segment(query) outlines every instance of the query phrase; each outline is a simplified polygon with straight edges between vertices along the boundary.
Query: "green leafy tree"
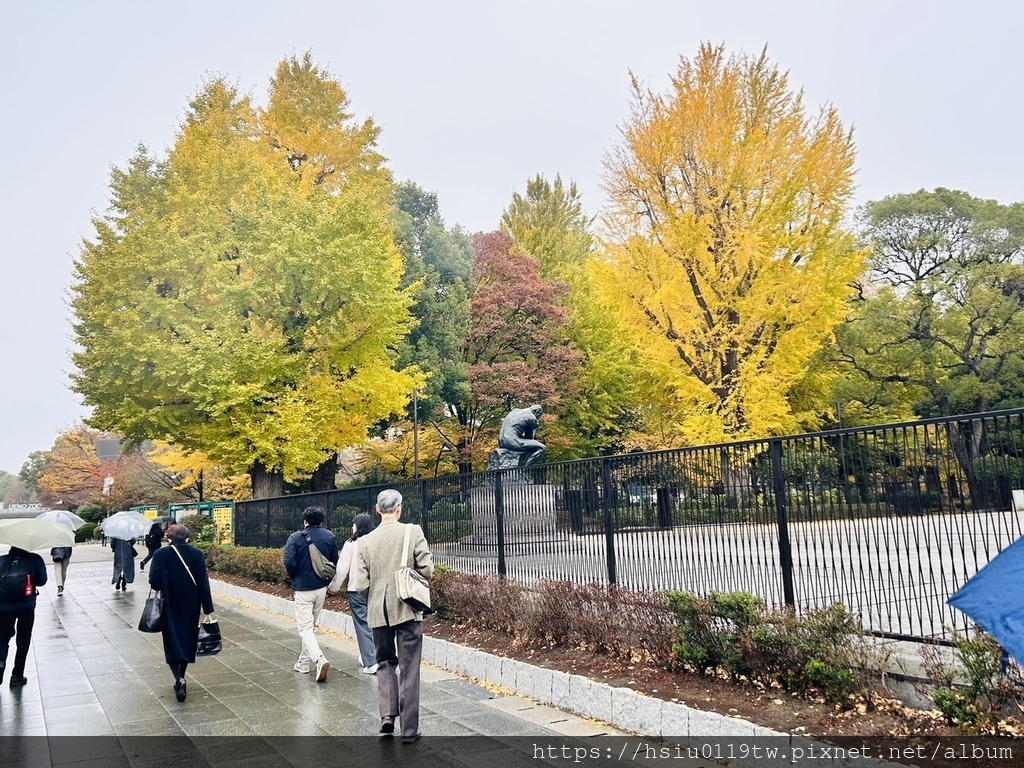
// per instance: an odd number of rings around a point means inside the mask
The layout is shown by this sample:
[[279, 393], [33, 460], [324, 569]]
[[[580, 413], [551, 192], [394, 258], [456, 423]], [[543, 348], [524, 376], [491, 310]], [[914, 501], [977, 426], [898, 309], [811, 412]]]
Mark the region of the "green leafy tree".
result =
[[[403, 286], [413, 291], [415, 302], [411, 311], [418, 322], [401, 347], [400, 364], [418, 367], [427, 378], [418, 394], [417, 407], [418, 424], [435, 434], [420, 441], [421, 456], [434, 474], [457, 459], [459, 426], [452, 416], [454, 406], [470, 398], [469, 370], [462, 353], [470, 331], [470, 298], [472, 291], [473, 251], [471, 239], [457, 227], [448, 229], [441, 216], [436, 195], [408, 182], [397, 188], [398, 241], [406, 258]], [[395, 467], [410, 468], [415, 475], [415, 458], [405, 440], [385, 441], [385, 449], [376, 444], [370, 452], [378, 458], [390, 448], [398, 452], [388, 460]], [[394, 425], [402, 431], [412, 432], [414, 415], [411, 404], [402, 423]]]
[[853, 189], [854, 145], [834, 108], [827, 106], [809, 116], [801, 96], [766, 56], [727, 56], [723, 48], [704, 44], [694, 59], [682, 59], [666, 94], [655, 93], [634, 82], [633, 111], [622, 129], [622, 140], [607, 157], [605, 178], [611, 204], [602, 221], [608, 237], [598, 265], [602, 289], [634, 336], [641, 369], [650, 435], [661, 429], [672, 441], [707, 442], [792, 431], [802, 427], [789, 399], [807, 375], [811, 361], [846, 313], [851, 282], [862, 273], [863, 256], [842, 224]]
[[538, 261], [542, 278], [550, 282], [565, 282], [572, 285], [580, 282], [593, 247], [593, 237], [589, 230], [590, 222], [584, 211], [579, 192], [573, 181], [567, 187], [558, 175], [552, 183], [539, 174], [527, 182], [526, 195], [515, 192], [501, 219], [501, 230], [511, 236], [518, 251], [532, 257]]
[[847, 391], [853, 404], [867, 409], [879, 401], [881, 391], [898, 387], [913, 395], [915, 410], [921, 415], [948, 415], [1017, 406], [1024, 402], [1021, 374], [1024, 370], [1024, 221], [1024, 204], [1008, 206], [942, 188], [892, 196], [866, 205], [861, 218], [863, 235], [872, 247], [869, 279], [857, 300], [858, 313], [836, 331], [839, 356], [859, 385], [859, 390]]
[[[872, 416], [883, 393], [905, 393], [919, 416], [944, 416], [1024, 405], [1024, 246], [1024, 206], [974, 198], [966, 192], [941, 189], [892, 196], [866, 205], [862, 218], [864, 236], [872, 245], [870, 281], [861, 294], [857, 314], [836, 332], [836, 352], [855, 387], [838, 393], [848, 398], [846, 411], [858, 409]], [[972, 498], [984, 499], [988, 496], [975, 461], [991, 449], [980, 422], [970, 432], [954, 429], [949, 432], [951, 446], [965, 474]]]
[[4, 496], [13, 483], [17, 480], [17, 476], [3, 470], [0, 470], [0, 499]]
[[38, 479], [40, 474], [45, 466], [46, 455], [44, 451], [32, 451], [18, 473], [18, 477], [29, 494], [34, 497], [39, 493]]
[[395, 370], [395, 349], [411, 326], [409, 294], [398, 289], [403, 267], [392, 224], [393, 184], [374, 145], [379, 131], [371, 121], [354, 122], [344, 88], [312, 63], [308, 55], [281, 62], [271, 83], [268, 107], [259, 110], [222, 79], [211, 80], [194, 97], [169, 155], [159, 161], [141, 148], [125, 168], [112, 172], [110, 213], [95, 220], [96, 237], [82, 247], [72, 291], [76, 343], [74, 387], [93, 408], [92, 425], [122, 433], [129, 441], [168, 440], [186, 452], [200, 452], [228, 472], [249, 472], [256, 498], [280, 494], [284, 480], [302, 479], [334, 461], [338, 448], [363, 441], [368, 426], [403, 410], [415, 382], [414, 372]]
[[568, 456], [591, 455], [598, 451], [623, 450], [626, 446], [624, 435], [638, 424], [635, 373], [637, 366], [629, 338], [617, 320], [615, 312], [595, 289], [590, 270], [595, 242], [575, 183], [565, 185], [558, 175], [552, 183], [540, 174], [527, 182], [525, 195], [516, 192], [502, 217], [501, 230], [513, 238], [515, 251], [537, 260], [543, 280], [553, 284], [565, 284], [568, 289], [561, 299], [569, 317], [569, 337], [581, 356], [581, 364], [574, 374], [577, 379], [572, 401], [564, 404], [562, 416], [552, 430], [565, 444], [564, 454]]

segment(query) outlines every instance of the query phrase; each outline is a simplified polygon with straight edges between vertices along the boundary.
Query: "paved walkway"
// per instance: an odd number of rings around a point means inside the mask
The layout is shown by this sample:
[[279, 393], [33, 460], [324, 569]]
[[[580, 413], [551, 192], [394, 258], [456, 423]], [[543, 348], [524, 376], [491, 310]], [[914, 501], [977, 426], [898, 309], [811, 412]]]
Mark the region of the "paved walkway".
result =
[[[62, 598], [50, 582], [40, 592], [25, 686], [13, 689], [0, 684], [0, 768], [80, 768], [192, 766], [261, 766], [382, 765], [511, 768], [570, 762], [576, 765], [607, 765], [611, 758], [647, 765], [631, 753], [649, 747], [651, 738], [689, 735], [716, 744], [719, 751], [744, 744], [775, 745], [784, 754], [806, 740], [771, 732], [743, 721], [642, 697], [627, 689], [615, 689], [581, 678], [512, 662], [438, 640], [430, 648], [437, 664], [465, 673], [465, 677], [425, 662], [422, 672], [421, 725], [425, 738], [414, 746], [378, 737], [376, 679], [361, 672], [355, 640], [336, 632], [317, 630], [320, 642], [333, 667], [324, 684], [292, 670], [299, 646], [293, 618], [280, 614], [282, 600], [214, 582], [215, 603], [225, 638], [224, 650], [216, 657], [200, 659], [188, 669], [188, 700], [177, 703], [158, 634], [144, 634], [135, 629], [148, 589], [143, 573], [126, 593], [113, 590], [109, 549], [83, 545], [75, 549]], [[628, 732], [566, 711], [601, 712]], [[673, 754], [673, 764], [704, 767], [722, 763]], [[532, 699], [508, 691], [525, 687], [535, 692]], [[754, 766], [754, 762], [722, 756], [728, 763]], [[264, 608], [245, 603], [267, 598]], [[339, 613], [323, 623], [338, 625]]]
[[[110, 565], [106, 562], [83, 562], [83, 547], [78, 547], [70, 565], [64, 596], [58, 598], [50, 583], [40, 591], [25, 687], [13, 689], [0, 685], [0, 735], [293, 736], [375, 736], [379, 725], [375, 677], [361, 673], [355, 640], [333, 633], [317, 633], [332, 667], [327, 683], [317, 684], [311, 675], [298, 675], [292, 669], [299, 648], [293, 620], [223, 599], [214, 598], [225, 639], [225, 650], [216, 657], [199, 659], [188, 669], [189, 695], [185, 704], [175, 701], [171, 675], [164, 662], [160, 635], [140, 633], [135, 627], [148, 591], [143, 573], [127, 592], [116, 592], [110, 584]], [[476, 685], [435, 667], [425, 666], [422, 673], [421, 730], [430, 735], [591, 735], [619, 733], [561, 711]]]

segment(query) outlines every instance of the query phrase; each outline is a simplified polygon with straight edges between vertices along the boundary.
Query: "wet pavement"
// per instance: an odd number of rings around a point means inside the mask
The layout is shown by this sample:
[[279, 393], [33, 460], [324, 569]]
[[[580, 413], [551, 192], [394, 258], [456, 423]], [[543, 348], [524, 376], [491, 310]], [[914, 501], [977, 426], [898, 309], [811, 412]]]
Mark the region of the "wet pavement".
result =
[[[336, 633], [317, 633], [332, 668], [325, 684], [292, 670], [300, 645], [292, 619], [222, 598], [214, 598], [224, 637], [224, 650], [215, 657], [201, 658], [188, 668], [188, 700], [180, 704], [174, 696], [172, 676], [164, 662], [160, 635], [139, 632], [136, 627], [148, 590], [143, 573], [126, 592], [116, 592], [110, 583], [109, 550], [94, 546], [76, 547], [63, 596], [57, 597], [53, 580], [40, 590], [25, 687], [10, 689], [6, 677], [0, 687], [0, 736], [376, 736], [379, 725], [375, 677], [361, 672], [356, 644], [352, 639]], [[529, 700], [486, 687], [426, 664], [422, 670], [421, 731], [432, 736], [512, 736], [617, 734], [614, 729]], [[13, 662], [13, 639], [7, 663]]]
[[[0, 686], [0, 768], [161, 768], [180, 765], [255, 768], [278, 766], [450, 766], [454, 768], [523, 768], [539, 764], [607, 765], [612, 760], [651, 765], [649, 749], [665, 749], [665, 741], [699, 745], [701, 751], [683, 755], [672, 753], [673, 764], [701, 768], [714, 765], [788, 765], [795, 751], [820, 746], [800, 737], [774, 733], [742, 721], [653, 700], [638, 700], [636, 693], [573, 677], [566, 709], [544, 704], [559, 686], [556, 676], [543, 692], [537, 670], [517, 662], [489, 674], [460, 676], [428, 663], [423, 664], [420, 726], [425, 738], [413, 745], [378, 736], [376, 678], [361, 672], [356, 641], [338, 632], [318, 630], [318, 639], [332, 666], [326, 683], [292, 670], [300, 646], [292, 617], [254, 605], [262, 595], [219, 583], [214, 585], [216, 611], [224, 636], [224, 649], [218, 656], [198, 659], [188, 670], [188, 699], [177, 702], [171, 674], [164, 662], [160, 635], [138, 632], [137, 624], [148, 590], [143, 572], [125, 593], [113, 590], [109, 549], [87, 545], [75, 548], [63, 597], [58, 597], [52, 580], [40, 590], [25, 686], [11, 689], [6, 678]], [[444, 665], [451, 669], [494, 663], [471, 649], [446, 643]], [[583, 712], [604, 700], [620, 728], [566, 711]], [[777, 762], [731, 755], [735, 749], [775, 748], [783, 760]], [[532, 683], [536, 699], [518, 695], [500, 686], [513, 672], [517, 689]], [[834, 765], [830, 760], [804, 760], [807, 766]], [[862, 768], [878, 764], [873, 761], [857, 761]]]

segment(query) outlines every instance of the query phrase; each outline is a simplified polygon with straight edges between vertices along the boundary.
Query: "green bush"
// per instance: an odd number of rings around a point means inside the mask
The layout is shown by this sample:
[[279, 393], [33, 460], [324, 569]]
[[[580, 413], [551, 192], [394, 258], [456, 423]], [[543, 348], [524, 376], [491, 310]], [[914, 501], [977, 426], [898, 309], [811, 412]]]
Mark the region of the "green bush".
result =
[[468, 503], [457, 503], [447, 499], [442, 499], [434, 504], [429, 510], [428, 521], [431, 543], [444, 543], [457, 541], [462, 537], [469, 535], [473, 532], [471, 511]]
[[100, 505], [93, 503], [89, 503], [80, 506], [74, 510], [77, 515], [87, 522], [97, 524], [103, 520], [107, 515], [107, 509]]
[[856, 643], [860, 630], [853, 616], [840, 604], [799, 616], [788, 610], [778, 611], [767, 609], [763, 601], [747, 593], [711, 593], [705, 598], [692, 593], [671, 591], [666, 594], [675, 627], [675, 641], [672, 647], [672, 658], [676, 666], [704, 673], [719, 669], [735, 679], [745, 678], [780, 685], [787, 690], [803, 694], [816, 693], [831, 702], [847, 702], [860, 684], [860, 676], [855, 670]]
[[951, 665], [939, 660], [939, 650], [934, 647], [926, 647], [922, 654], [925, 668], [934, 687], [929, 694], [938, 709], [949, 722], [971, 733], [999, 734], [1007, 711], [1020, 711], [1020, 691], [1008, 678], [1003, 668], [1003, 650], [996, 640], [979, 627], [973, 627], [973, 634], [953, 631], [954, 658]]
[[200, 543], [206, 555], [208, 568], [213, 571], [253, 579], [259, 582], [290, 585], [290, 580], [283, 564], [283, 549], [271, 549]]
[[88, 522], [75, 531], [75, 543], [81, 543], [96, 538], [95, 533], [98, 529], [97, 523], [92, 522]]
[[190, 514], [180, 520], [181, 524], [188, 528], [192, 535], [193, 541], [200, 540], [204, 531], [208, 528], [214, 528], [214, 522], [212, 517], [199, 514]]

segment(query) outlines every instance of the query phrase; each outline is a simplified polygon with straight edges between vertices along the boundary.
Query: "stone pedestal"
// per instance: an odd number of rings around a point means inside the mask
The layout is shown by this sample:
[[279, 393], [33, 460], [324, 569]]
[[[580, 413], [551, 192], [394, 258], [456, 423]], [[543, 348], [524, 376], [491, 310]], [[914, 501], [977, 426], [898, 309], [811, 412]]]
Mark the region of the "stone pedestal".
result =
[[[556, 486], [551, 484], [512, 484], [502, 486], [505, 550], [512, 550], [518, 545], [556, 540]], [[486, 547], [496, 547], [498, 542], [497, 516], [495, 506], [496, 494], [493, 485], [470, 489], [469, 497], [474, 533], [459, 542], [467, 546]]]

